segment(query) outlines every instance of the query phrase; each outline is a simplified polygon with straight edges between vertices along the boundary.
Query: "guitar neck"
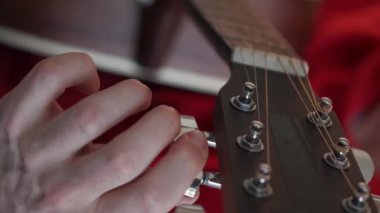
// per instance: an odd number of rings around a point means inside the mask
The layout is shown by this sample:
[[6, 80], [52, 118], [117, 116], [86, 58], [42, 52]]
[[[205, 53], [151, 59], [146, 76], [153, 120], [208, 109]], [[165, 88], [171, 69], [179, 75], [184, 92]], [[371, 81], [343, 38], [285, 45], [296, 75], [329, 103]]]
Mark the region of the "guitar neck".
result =
[[201, 27], [200, 28], [217, 51], [227, 63], [233, 62], [263, 68], [267, 68], [272, 71], [283, 72], [283, 68], [278, 64], [278, 58], [285, 62], [284, 65], [291, 70], [288, 60], [292, 60], [296, 67], [296, 71], [305, 76], [308, 69], [306, 63], [300, 59], [297, 54], [287, 41], [267, 22], [262, 18], [260, 14], [254, 12], [246, 2], [239, 0], [231, 1], [233, 0], [188, 0], [187, 3], [195, 19]]

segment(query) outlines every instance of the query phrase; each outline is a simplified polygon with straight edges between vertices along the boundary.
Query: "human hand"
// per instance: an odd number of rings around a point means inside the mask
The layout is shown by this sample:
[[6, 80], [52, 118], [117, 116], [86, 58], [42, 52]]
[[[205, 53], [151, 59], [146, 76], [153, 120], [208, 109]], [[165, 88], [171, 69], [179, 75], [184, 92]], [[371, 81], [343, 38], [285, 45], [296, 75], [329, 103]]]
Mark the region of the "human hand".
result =
[[[151, 92], [146, 86], [135, 80], [126, 80], [98, 93], [99, 81], [94, 64], [87, 55], [80, 53], [70, 53], [46, 59], [37, 64], [19, 85], [0, 100], [0, 212], [59, 212], [166, 212], [181, 202], [190, 202], [183, 199], [183, 194], [203, 166], [207, 157], [207, 146], [205, 137], [198, 131], [185, 134], [172, 143], [180, 128], [178, 112], [166, 106], [159, 106], [148, 112], [132, 126], [105, 145], [88, 153], [79, 152], [94, 139], [125, 118], [147, 108], [151, 100]], [[65, 112], [55, 100], [69, 87], [74, 87], [88, 96]], [[152, 161], [167, 145], [171, 145], [170, 149], [154, 168], [146, 169]]]

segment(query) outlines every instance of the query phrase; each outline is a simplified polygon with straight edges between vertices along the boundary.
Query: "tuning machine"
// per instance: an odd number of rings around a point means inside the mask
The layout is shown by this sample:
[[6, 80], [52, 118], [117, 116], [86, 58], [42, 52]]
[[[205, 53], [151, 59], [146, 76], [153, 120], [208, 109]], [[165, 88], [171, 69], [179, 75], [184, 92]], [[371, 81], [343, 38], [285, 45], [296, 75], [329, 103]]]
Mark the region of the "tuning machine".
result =
[[316, 111], [311, 112], [307, 114], [307, 119], [312, 123], [320, 127], [331, 127], [332, 125], [332, 121], [329, 115], [329, 114], [332, 110], [333, 106], [332, 104], [332, 100], [327, 97], [322, 97], [320, 101], [316, 106]]
[[261, 152], [264, 148], [264, 146], [262, 142], [260, 137], [262, 133], [264, 126], [262, 122], [256, 120], [251, 122], [249, 129], [249, 133], [248, 134], [237, 137], [236, 141], [239, 146], [244, 149], [251, 152]]
[[342, 202], [342, 207], [349, 213], [370, 213], [371, 211], [367, 203], [368, 202], [366, 202], [370, 195], [370, 190], [367, 184], [363, 182], [359, 182], [355, 191], [355, 195], [344, 199]]
[[334, 146], [334, 150], [331, 152], [326, 153], [323, 157], [323, 159], [326, 163], [332, 167], [339, 169], [348, 169], [350, 166], [350, 162], [346, 155], [349, 151], [350, 147], [350, 144], [348, 139], [343, 137], [339, 137], [341, 138], [338, 138], [338, 143]]
[[256, 173], [255, 177], [250, 178], [246, 179], [243, 181], [243, 185], [246, 191], [250, 194], [258, 198], [265, 198], [269, 197], [273, 194], [273, 190], [271, 185], [270, 182], [271, 176], [271, 172], [272, 170], [270, 165], [265, 163], [259, 164], [259, 168]]
[[255, 110], [256, 108], [256, 104], [253, 98], [255, 88], [256, 90], [256, 85], [251, 82], [245, 82], [242, 93], [239, 95], [235, 96], [230, 99], [230, 103], [236, 108], [242, 111], [247, 112], [251, 112]]
[[193, 181], [189, 188], [185, 191], [184, 195], [191, 198], [194, 198], [196, 195], [200, 185], [203, 185], [212, 188], [217, 189], [221, 189], [222, 183], [221, 185], [220, 173], [216, 172], [203, 171], [199, 173]]

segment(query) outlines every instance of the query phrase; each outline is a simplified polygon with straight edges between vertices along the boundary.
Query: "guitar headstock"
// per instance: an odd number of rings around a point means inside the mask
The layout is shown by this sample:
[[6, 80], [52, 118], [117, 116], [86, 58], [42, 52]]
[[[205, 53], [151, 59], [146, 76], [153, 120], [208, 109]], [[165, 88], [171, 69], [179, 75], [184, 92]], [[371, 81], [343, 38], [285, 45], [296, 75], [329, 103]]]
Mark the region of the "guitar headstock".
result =
[[[351, 150], [347, 152], [347, 141], [343, 138], [344, 134], [337, 118], [333, 112], [328, 113], [329, 118], [332, 125], [330, 127], [318, 126], [312, 122], [316, 118], [322, 118], [324, 114], [319, 111], [315, 118], [308, 119], [308, 114], [314, 113], [313, 103], [309, 101], [301, 85], [300, 81], [307, 85], [306, 77], [289, 76], [298, 88], [297, 92], [294, 88], [287, 74], [265, 70], [261, 68], [255, 68], [233, 62], [231, 77], [227, 84], [220, 90], [215, 118], [215, 130], [222, 177], [222, 186], [224, 197], [225, 212], [347, 212], [343, 207], [344, 200], [356, 194], [357, 184], [364, 181]], [[257, 106], [255, 111], [248, 112], [240, 110], [231, 103], [231, 98], [243, 94], [242, 90], [247, 79], [246, 69], [250, 70], [247, 75], [256, 83], [253, 99]], [[253, 121], [259, 121], [264, 124], [258, 137], [264, 148], [252, 151], [239, 144], [240, 138], [254, 138], [258, 131], [254, 126]], [[271, 187], [271, 192], [262, 196], [258, 193], [252, 192], [253, 181], [266, 181]], [[343, 155], [344, 159], [338, 162], [338, 169], [329, 164], [326, 155], [335, 160]], [[372, 200], [367, 198], [366, 203], [373, 213], [377, 211]], [[303, 99], [299, 97], [298, 93], [302, 93]], [[319, 104], [321, 98], [316, 98]], [[302, 103], [306, 102], [307, 108]], [[270, 169], [266, 168], [268, 164]]]
[[187, 3], [204, 32], [231, 66], [231, 77], [218, 94], [214, 126], [221, 172], [224, 208], [226, 212], [374, 212], [378, 212], [357, 164], [337, 118], [332, 109], [331, 99], [317, 97], [313, 92], [307, 77], [308, 68], [306, 63], [300, 59], [287, 42], [267, 23], [263, 21], [240, 1], [222, 0], [188, 0]]

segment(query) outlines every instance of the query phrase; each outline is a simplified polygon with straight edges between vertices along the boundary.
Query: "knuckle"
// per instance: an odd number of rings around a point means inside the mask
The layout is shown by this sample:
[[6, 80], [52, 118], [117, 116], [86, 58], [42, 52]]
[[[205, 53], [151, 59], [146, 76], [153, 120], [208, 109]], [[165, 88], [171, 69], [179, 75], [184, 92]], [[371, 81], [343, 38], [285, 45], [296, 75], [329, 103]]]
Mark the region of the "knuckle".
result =
[[38, 205], [39, 211], [54, 212], [59, 212], [64, 210], [68, 208], [70, 201], [70, 192], [69, 194], [70, 188], [64, 184], [60, 184], [60, 185], [55, 187], [55, 188], [43, 193], [43, 196], [42, 196]]
[[56, 83], [59, 79], [59, 76], [57, 76], [59, 72], [57, 71], [59, 70], [61, 65], [53, 61], [52, 58], [46, 58], [48, 59], [44, 59], [37, 64], [33, 70], [33, 79], [39, 83], [47, 83], [52, 84]]
[[178, 157], [178, 158], [180, 162], [186, 162], [186, 167], [190, 170], [194, 171], [198, 171], [202, 168], [205, 161], [206, 159], [199, 153], [205, 153], [195, 146], [190, 143], [185, 143], [187, 144], [181, 144], [185, 146], [177, 146], [174, 151]]
[[158, 113], [162, 118], [161, 120], [168, 126], [176, 130], [176, 132], [179, 132], [180, 128], [180, 118], [179, 114], [176, 109], [175, 109], [172, 107], [164, 105], [160, 105], [162, 106], [158, 106], [156, 109]]
[[91, 57], [91, 56], [86, 53], [82, 52], [70, 52], [65, 54], [73, 57], [71, 58], [75, 58], [75, 59], [80, 61], [84, 66], [89, 68], [91, 70], [95, 70], [96, 68], [96, 67], [95, 63]]
[[110, 167], [113, 174], [116, 178], [122, 182], [127, 182], [132, 179], [140, 173], [140, 169], [135, 159], [129, 154], [124, 152], [118, 151], [114, 152], [113, 153], [113, 154], [108, 157], [108, 164]]
[[152, 99], [152, 93], [148, 86], [147, 86], [139, 81], [134, 79], [129, 79], [125, 81], [125, 85], [126, 83], [127, 87], [132, 88], [135, 94], [140, 98], [140, 102], [143, 108], [147, 108], [150, 104]]
[[103, 118], [102, 113], [100, 109], [94, 105], [87, 105], [85, 106], [79, 107], [75, 113], [73, 113], [74, 119], [74, 127], [78, 129], [81, 133], [82, 135], [87, 136], [91, 136], [96, 132], [103, 121]]

